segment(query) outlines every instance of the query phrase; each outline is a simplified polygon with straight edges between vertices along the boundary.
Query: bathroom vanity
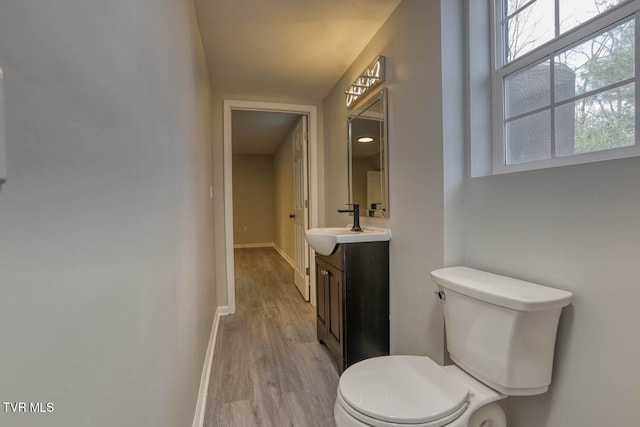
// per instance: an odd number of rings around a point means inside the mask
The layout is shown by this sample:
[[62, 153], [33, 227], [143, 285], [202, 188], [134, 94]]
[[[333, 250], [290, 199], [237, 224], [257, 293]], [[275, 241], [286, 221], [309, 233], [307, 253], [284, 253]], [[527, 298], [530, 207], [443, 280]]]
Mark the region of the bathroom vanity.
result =
[[353, 226], [308, 229], [305, 233], [307, 240], [316, 253], [317, 339], [325, 344], [340, 374], [351, 365], [365, 359], [389, 354], [389, 244], [392, 230], [365, 225], [360, 227], [360, 213], [369, 218], [389, 218], [389, 202], [386, 116], [386, 89], [382, 89], [363, 101], [348, 117], [348, 185], [350, 209], [337, 211], [353, 213]]
[[356, 362], [372, 357], [389, 354], [389, 241], [376, 241], [372, 242], [346, 243], [337, 244], [333, 252], [329, 255], [316, 254], [317, 316], [317, 339], [326, 345], [339, 373]]

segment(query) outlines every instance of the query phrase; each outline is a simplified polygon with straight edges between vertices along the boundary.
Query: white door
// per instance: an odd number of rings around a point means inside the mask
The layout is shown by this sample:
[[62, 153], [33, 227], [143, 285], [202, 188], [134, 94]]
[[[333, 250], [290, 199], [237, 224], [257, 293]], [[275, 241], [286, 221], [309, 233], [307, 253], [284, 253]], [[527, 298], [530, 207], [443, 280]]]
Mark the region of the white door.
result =
[[295, 127], [293, 134], [293, 159], [294, 205], [293, 209], [294, 221], [295, 257], [295, 282], [296, 286], [305, 300], [309, 301], [309, 277], [307, 273], [309, 265], [309, 248], [305, 236], [305, 231], [308, 226], [308, 189], [306, 168], [307, 150], [307, 117], [304, 115]]

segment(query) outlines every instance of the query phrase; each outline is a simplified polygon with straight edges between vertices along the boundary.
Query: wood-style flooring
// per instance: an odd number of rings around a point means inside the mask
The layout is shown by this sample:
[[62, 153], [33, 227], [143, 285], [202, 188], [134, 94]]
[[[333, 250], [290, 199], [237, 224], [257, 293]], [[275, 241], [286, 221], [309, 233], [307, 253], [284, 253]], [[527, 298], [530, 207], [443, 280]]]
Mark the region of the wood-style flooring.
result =
[[272, 248], [244, 248], [235, 250], [236, 302], [236, 314], [221, 317], [213, 360], [205, 417], [205, 427], [241, 426], [274, 426], [317, 427], [334, 426], [333, 408], [338, 380], [338, 375], [324, 346], [317, 342], [315, 327], [315, 308], [304, 302], [294, 283], [293, 268]]

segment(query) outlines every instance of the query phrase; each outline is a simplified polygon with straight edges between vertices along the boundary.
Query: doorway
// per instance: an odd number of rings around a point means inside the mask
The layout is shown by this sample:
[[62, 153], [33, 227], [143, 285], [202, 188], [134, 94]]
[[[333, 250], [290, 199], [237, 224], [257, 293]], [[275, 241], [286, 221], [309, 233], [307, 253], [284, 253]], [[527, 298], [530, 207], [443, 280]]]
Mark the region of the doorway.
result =
[[[228, 304], [228, 313], [235, 313], [234, 231], [233, 196], [233, 112], [253, 112], [291, 113], [304, 116], [307, 129], [303, 131], [302, 152], [299, 160], [299, 180], [295, 180], [294, 199], [296, 194], [303, 196], [292, 208], [291, 214], [293, 219], [297, 221], [298, 236], [295, 240], [296, 247], [293, 265], [297, 273], [296, 285], [303, 297], [315, 306], [316, 300], [314, 275], [307, 274], [312, 254], [304, 237], [304, 230], [316, 227], [318, 223], [317, 134], [317, 106], [305, 105], [269, 103], [261, 102], [224, 100], [224, 121], [223, 125], [224, 159], [225, 235], [226, 269]], [[301, 178], [307, 177], [306, 183]]]

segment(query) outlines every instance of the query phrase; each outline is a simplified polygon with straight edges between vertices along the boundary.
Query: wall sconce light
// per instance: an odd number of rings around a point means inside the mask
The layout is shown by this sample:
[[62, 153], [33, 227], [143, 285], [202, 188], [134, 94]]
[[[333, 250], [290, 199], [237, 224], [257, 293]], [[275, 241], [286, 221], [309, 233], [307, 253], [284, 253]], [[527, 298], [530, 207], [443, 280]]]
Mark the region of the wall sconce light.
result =
[[356, 104], [357, 100], [361, 98], [371, 91], [375, 87], [385, 80], [385, 56], [379, 56], [351, 85], [347, 91], [345, 91], [346, 99], [346, 107], [351, 108]]

